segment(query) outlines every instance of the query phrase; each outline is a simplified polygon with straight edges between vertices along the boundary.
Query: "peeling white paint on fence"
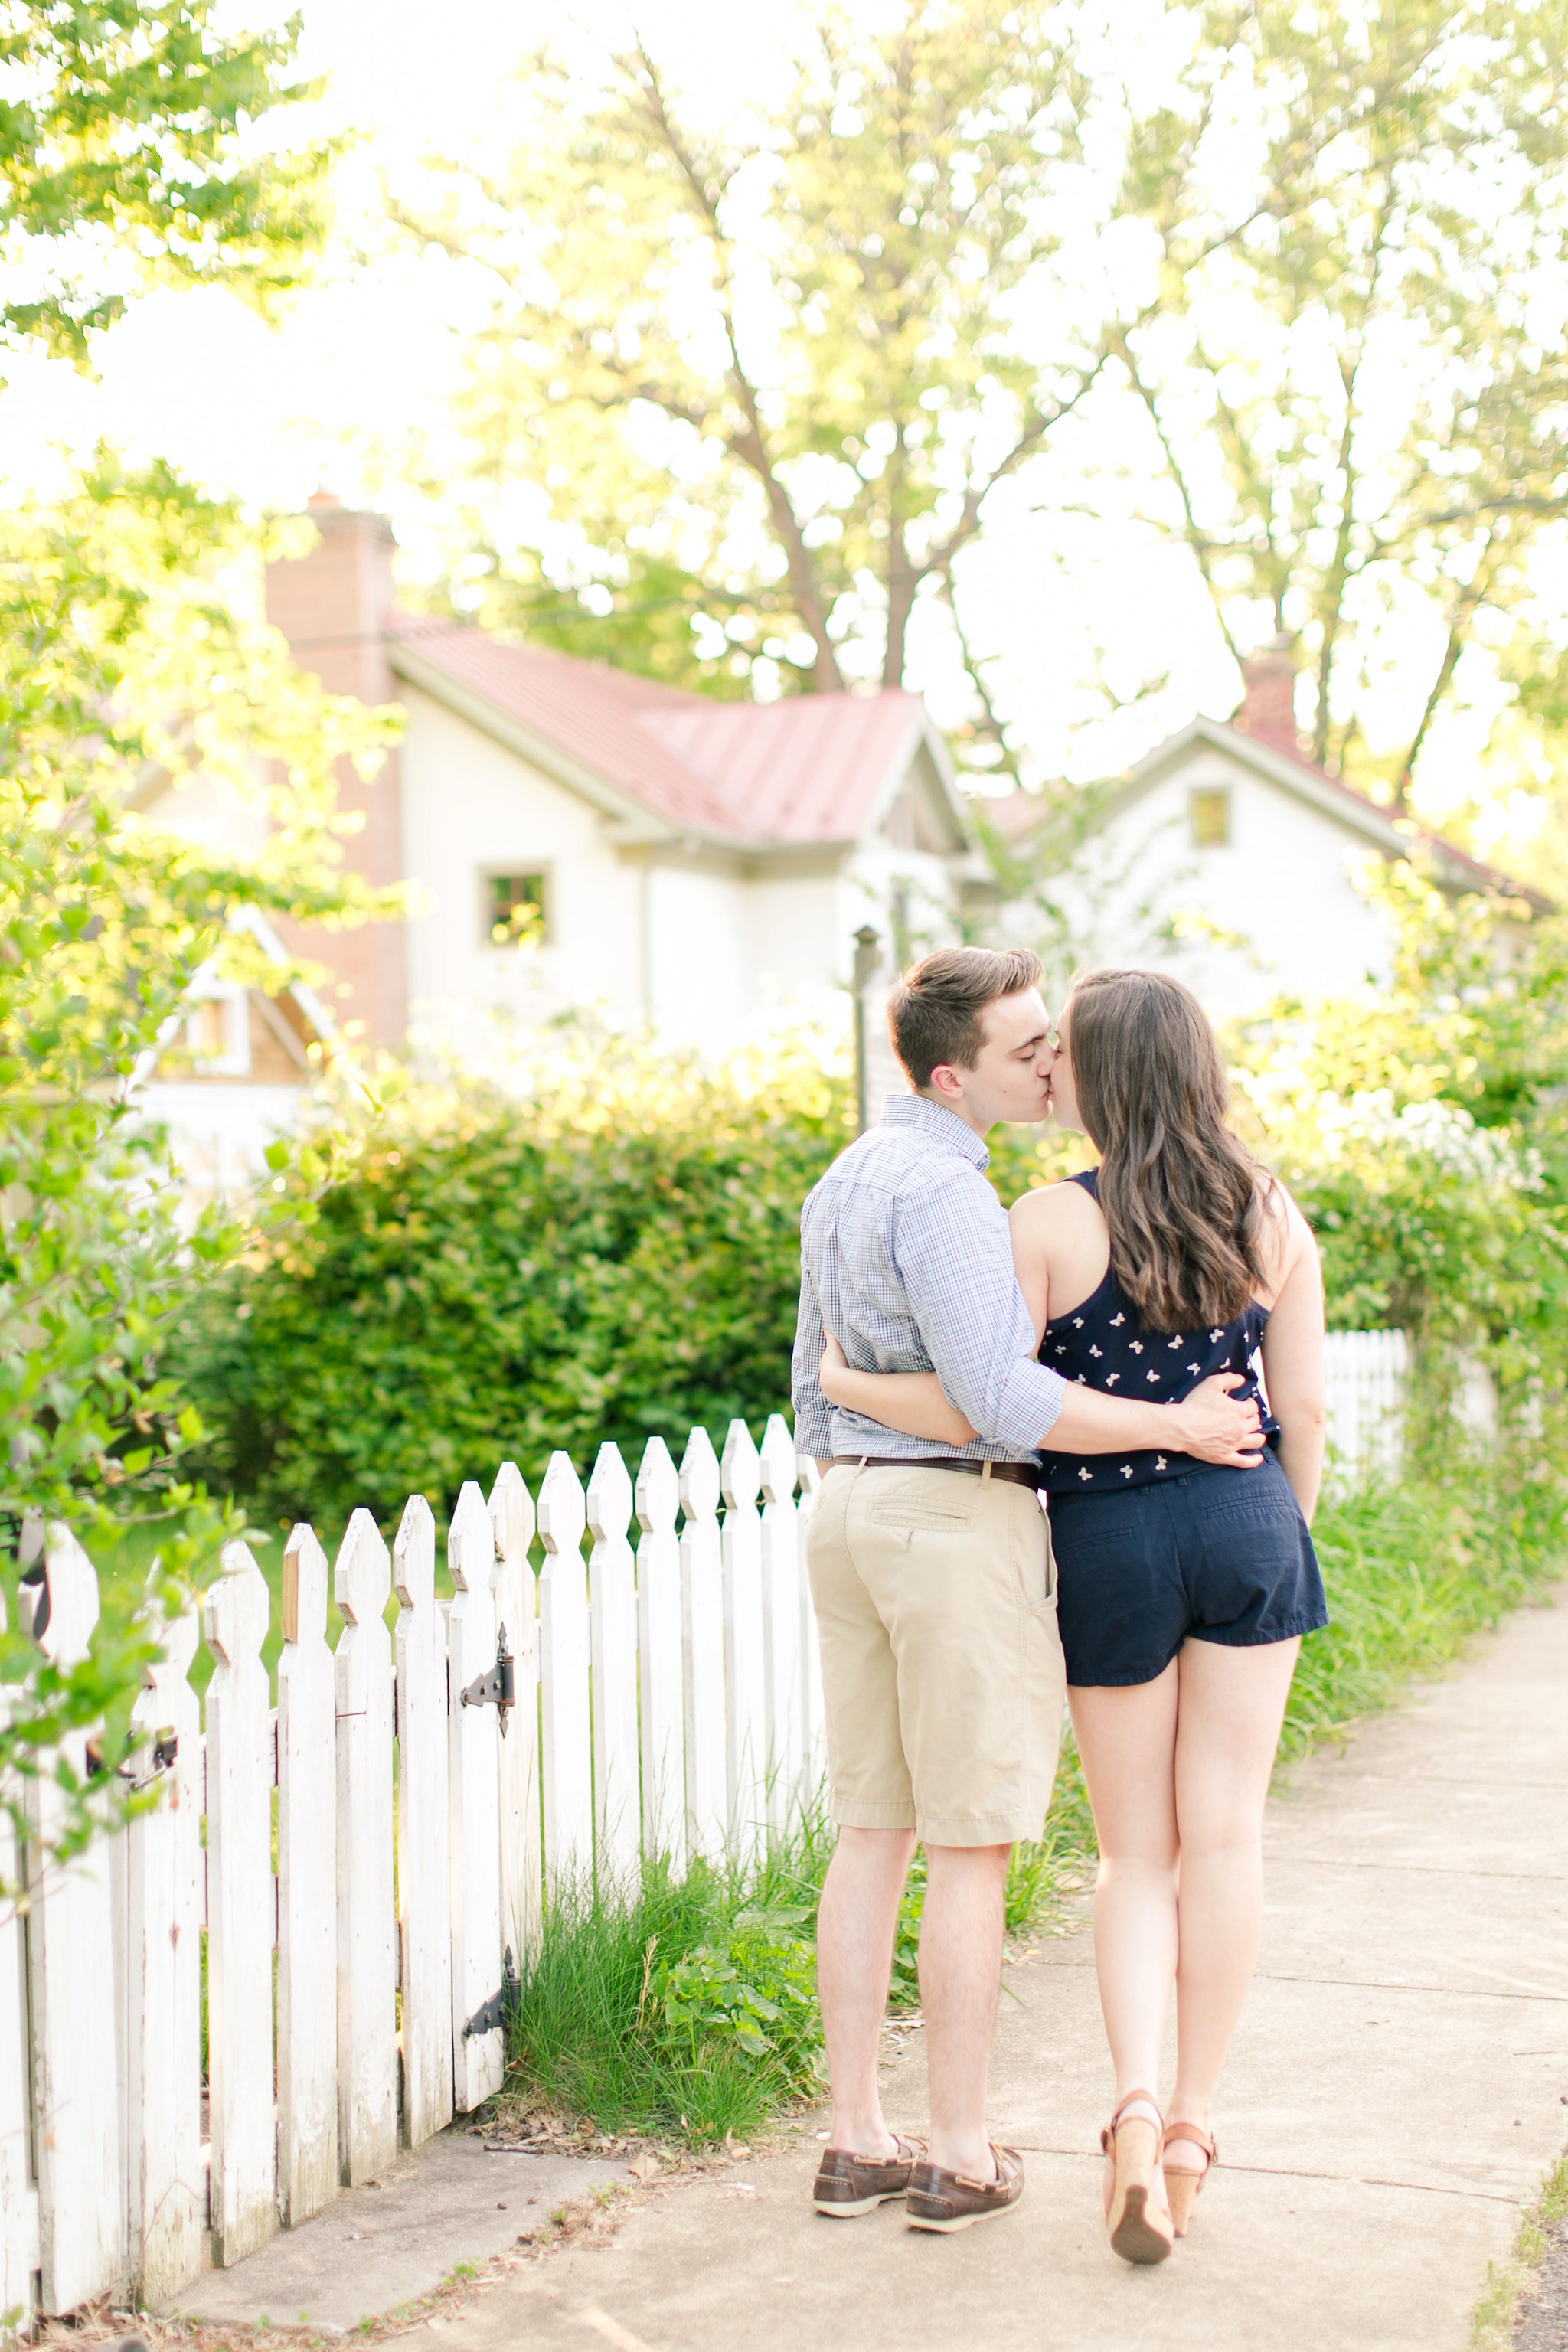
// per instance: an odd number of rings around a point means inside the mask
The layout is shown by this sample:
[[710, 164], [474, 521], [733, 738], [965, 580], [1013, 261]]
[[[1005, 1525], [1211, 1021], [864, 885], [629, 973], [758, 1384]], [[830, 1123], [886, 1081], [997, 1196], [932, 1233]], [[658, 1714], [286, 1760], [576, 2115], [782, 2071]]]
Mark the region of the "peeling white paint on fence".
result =
[[[677, 1469], [663, 1438], [647, 1441], [633, 1484], [619, 1447], [601, 1446], [587, 1493], [566, 1454], [552, 1455], [535, 1506], [514, 1464], [503, 1464], [489, 1496], [465, 1484], [448, 1531], [449, 1610], [437, 1597], [434, 1517], [419, 1496], [402, 1511], [394, 1562], [369, 1511], [353, 1514], [333, 1571], [344, 1631], [329, 1650], [326, 1555], [313, 1528], [297, 1526], [285, 1551], [276, 1718], [262, 1656], [271, 1608], [266, 1582], [244, 1545], [230, 1545], [202, 1613], [215, 1669], [203, 1710], [190, 1688], [195, 1621], [174, 1625], [135, 1709], [147, 1740], [134, 1763], [163, 1801], [68, 1867], [37, 1864], [58, 1801], [47, 1777], [30, 1784], [33, 1837], [20, 1859], [0, 1813], [0, 1875], [28, 1878], [28, 1913], [0, 1912], [0, 2310], [66, 2312], [105, 2292], [176, 2296], [205, 2256], [233, 2263], [500, 2086], [508, 1962], [524, 1972], [552, 1885], [631, 1883], [643, 1862], [750, 1850], [821, 1786], [823, 1705], [803, 1542], [820, 1474], [795, 1463], [787, 1427], [775, 1414], [762, 1437], [732, 1422], [720, 1463], [706, 1431], [691, 1431]], [[1329, 1421], [1341, 1477], [1397, 1470], [1406, 1356], [1402, 1334], [1334, 1334], [1329, 1349]], [[99, 1610], [95, 1570], [68, 1530], [51, 1528], [32, 1621], [41, 1649], [64, 1665], [86, 1654]], [[208, 2150], [202, 2163], [199, 1937], [207, 1928]], [[86, 1771], [86, 1735], [76, 1733], [67, 1759]]]
[[146, 1763], [167, 1774], [164, 1801], [129, 1822], [125, 1833], [125, 1992], [123, 2059], [129, 2260], [150, 2303], [163, 2301], [186, 2281], [199, 2263], [205, 2216], [205, 2187], [202, 2169], [200, 2098], [203, 1752], [200, 1704], [187, 1679], [201, 1635], [194, 1610], [165, 1626], [163, 1658], [149, 1668], [132, 1716], [132, 1728], [144, 1736]]
[[278, 1921], [277, 2035], [279, 2201], [284, 2223], [292, 2227], [322, 2209], [338, 2187], [336, 1804], [322, 1801], [336, 1778], [335, 1664], [327, 1640], [329, 1570], [325, 1553], [312, 1528], [299, 1524], [291, 1531], [284, 1552], [278, 1718]]
[[721, 1458], [721, 1486], [726, 1507], [721, 1532], [726, 1713], [727, 1828], [731, 1850], [742, 1854], [756, 1851], [766, 1830], [766, 1702], [760, 1521], [757, 1507], [760, 1486], [759, 1452], [744, 1422], [731, 1422]]
[[655, 1436], [645, 1446], [637, 1483], [635, 1503], [640, 1532], [637, 1556], [639, 1717], [643, 1847], [648, 1853], [666, 1855], [677, 1874], [684, 1873], [688, 1848], [684, 1780], [680, 1555], [675, 1523], [680, 1501], [678, 1475], [664, 1439]]
[[397, 1856], [404, 2137], [414, 2147], [449, 2122], [453, 2113], [452, 1962], [447, 1632], [435, 1591], [435, 1522], [426, 1500], [416, 1495], [405, 1507], [394, 1549], [394, 1583], [400, 1608], [395, 1635], [397, 1760]]
[[[26, 1979], [22, 1919], [14, 1902], [0, 1907], [0, 2313], [27, 2313], [33, 2302], [33, 2276], [38, 2266], [38, 2196], [29, 2173], [33, 2136], [29, 2095]], [[14, 1887], [19, 1880], [21, 1857], [10, 1811], [0, 1810], [0, 1883]], [[10, 1692], [0, 1689], [0, 1721], [10, 1712]], [[4, 1604], [0, 1599], [0, 1630], [7, 1623]]]
[[345, 1624], [335, 1655], [337, 1823], [338, 2150], [341, 2179], [348, 2187], [373, 2179], [397, 2151], [395, 1916], [394, 1893], [392, 1643], [385, 1619], [391, 1587], [391, 1556], [369, 1510], [353, 1512], [334, 1565], [334, 1593]]
[[633, 1486], [618, 1447], [608, 1441], [600, 1447], [587, 1491], [587, 1524], [594, 1539], [587, 1570], [589, 1589], [595, 1864], [605, 1885], [631, 1895], [639, 1881], [641, 1848], [636, 1567], [627, 1530], [633, 1508]]
[[500, 2088], [505, 2063], [500, 2019], [482, 2025], [481, 2016], [499, 1990], [501, 1975], [500, 1833], [497, 1711], [481, 1691], [497, 1666], [499, 1648], [494, 1594], [494, 1529], [479, 1486], [465, 1482], [448, 1530], [447, 1560], [456, 1591], [449, 1614], [449, 1737], [452, 2062], [456, 2104], [467, 2112]]
[[535, 1531], [535, 1506], [515, 1462], [501, 1463], [489, 1501], [497, 1559], [494, 1580], [497, 1615], [512, 1652], [516, 1704], [498, 1752], [502, 1936], [521, 1964], [536, 1948], [542, 1922], [542, 1867], [538, 1705], [537, 1581], [527, 1557]]
[[592, 1871], [593, 1829], [590, 1706], [590, 1638], [586, 1571], [581, 1548], [586, 1519], [584, 1488], [567, 1455], [552, 1454], [542, 1486], [537, 1519], [546, 1555], [539, 1581], [539, 1615], [544, 1853], [547, 1880], [564, 1885], [580, 1882]]
[[774, 1413], [767, 1423], [759, 1457], [763, 1502], [761, 1530], [761, 1584], [766, 1734], [765, 1764], [768, 1827], [775, 1835], [784, 1828], [805, 1762], [802, 1696], [802, 1577], [795, 1495], [796, 1469], [793, 1437], [782, 1415]]
[[691, 1431], [679, 1468], [679, 1496], [685, 1517], [679, 1546], [682, 1598], [683, 1679], [686, 1703], [685, 1784], [689, 1847], [691, 1853], [712, 1860], [723, 1853], [727, 1831], [725, 1650], [721, 1547], [716, 1511], [720, 1496], [720, 1465], [706, 1430]]
[[[127, 2267], [127, 2228], [118, 2111], [115, 2005], [106, 1976], [114, 1942], [110, 1850], [102, 1839], [75, 1865], [30, 1874], [27, 1945], [31, 1988], [41, 2308], [60, 2315], [112, 2287]], [[57, 1666], [67, 1670], [86, 1656], [100, 1612], [96, 1575], [74, 1536], [59, 1526], [48, 1530], [39, 1647]], [[46, 1774], [30, 1782], [33, 1816], [40, 1845], [51, 1844], [64, 1798]], [[63, 1759], [79, 1778], [86, 1775], [88, 1734], [78, 1730], [63, 1742]]]
[[224, 1571], [206, 1596], [204, 1612], [206, 1639], [216, 1661], [206, 1700], [206, 1774], [211, 2221], [216, 2260], [226, 2266], [252, 2252], [276, 2231], [272, 1956], [276, 1922], [271, 1847], [274, 1739], [267, 1671], [260, 1657], [270, 1615], [268, 1587], [247, 1547], [237, 1541], [224, 1549]]

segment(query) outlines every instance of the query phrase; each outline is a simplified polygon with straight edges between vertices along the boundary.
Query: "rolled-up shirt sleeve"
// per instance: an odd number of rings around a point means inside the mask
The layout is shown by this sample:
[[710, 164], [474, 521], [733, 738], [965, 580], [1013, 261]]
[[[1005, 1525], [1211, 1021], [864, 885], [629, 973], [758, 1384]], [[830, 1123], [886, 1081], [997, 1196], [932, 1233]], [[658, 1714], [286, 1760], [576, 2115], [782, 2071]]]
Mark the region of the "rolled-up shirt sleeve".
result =
[[[946, 1183], [926, 1189], [899, 1205], [894, 1239], [897, 1268], [923, 1341], [945, 1394], [982, 1437], [1026, 1452], [1038, 1446], [1058, 1418], [1066, 1387], [1060, 1376], [1035, 1360], [1031, 1322], [1015, 1275], [1006, 1217], [983, 1174], [963, 1167]], [[796, 1340], [797, 1399], [801, 1344]]]
[[796, 1331], [792, 1360], [792, 1399], [795, 1419], [795, 1440], [797, 1456], [824, 1460], [832, 1453], [831, 1408], [821, 1392], [819, 1370], [825, 1335], [824, 1318], [811, 1274], [803, 1265]]

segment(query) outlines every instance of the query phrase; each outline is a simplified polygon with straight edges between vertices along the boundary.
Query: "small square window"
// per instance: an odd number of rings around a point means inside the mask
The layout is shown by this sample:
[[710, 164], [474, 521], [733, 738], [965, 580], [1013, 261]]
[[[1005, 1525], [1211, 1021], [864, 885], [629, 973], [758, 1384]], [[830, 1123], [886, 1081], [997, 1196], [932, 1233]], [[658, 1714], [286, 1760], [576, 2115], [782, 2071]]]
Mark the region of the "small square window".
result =
[[504, 946], [543, 943], [548, 934], [547, 877], [542, 871], [489, 873], [482, 877], [481, 922], [484, 944]]
[[1192, 844], [1194, 848], [1205, 849], [1229, 845], [1231, 839], [1231, 793], [1228, 787], [1194, 788], [1188, 795]]

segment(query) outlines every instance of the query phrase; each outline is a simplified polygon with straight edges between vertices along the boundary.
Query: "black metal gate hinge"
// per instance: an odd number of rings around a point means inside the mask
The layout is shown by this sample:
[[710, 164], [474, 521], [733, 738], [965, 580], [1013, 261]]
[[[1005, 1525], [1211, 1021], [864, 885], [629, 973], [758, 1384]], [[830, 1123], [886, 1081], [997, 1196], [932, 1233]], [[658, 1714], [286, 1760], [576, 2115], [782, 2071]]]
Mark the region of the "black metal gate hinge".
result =
[[463, 1706], [493, 1705], [498, 1708], [500, 1731], [504, 1738], [508, 1731], [510, 1712], [515, 1702], [515, 1675], [513, 1656], [507, 1645], [506, 1629], [503, 1623], [499, 1630], [495, 1665], [488, 1672], [479, 1675], [460, 1692], [460, 1703]]
[[462, 2028], [464, 2039], [507, 2028], [519, 2003], [520, 1985], [511, 1951], [509, 1946], [503, 1955], [501, 1986], [467, 2021]]

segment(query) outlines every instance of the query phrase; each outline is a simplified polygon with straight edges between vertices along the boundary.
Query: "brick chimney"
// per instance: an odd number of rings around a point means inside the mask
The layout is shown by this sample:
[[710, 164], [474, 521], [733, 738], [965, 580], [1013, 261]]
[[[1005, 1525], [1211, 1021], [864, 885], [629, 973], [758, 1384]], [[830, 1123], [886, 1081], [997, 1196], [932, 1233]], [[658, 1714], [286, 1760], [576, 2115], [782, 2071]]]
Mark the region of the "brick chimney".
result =
[[1299, 758], [1303, 756], [1294, 709], [1296, 663], [1288, 640], [1278, 635], [1262, 653], [1243, 661], [1244, 696], [1242, 706], [1230, 723], [1273, 749]]
[[[374, 706], [396, 698], [396, 685], [387, 661], [384, 633], [394, 607], [393, 532], [383, 516], [344, 509], [332, 494], [319, 490], [309, 501], [309, 514], [319, 533], [318, 544], [301, 558], [270, 564], [266, 583], [268, 618], [286, 636], [298, 665], [314, 673], [327, 690]], [[330, 934], [301, 929], [291, 931], [289, 943], [331, 969], [339, 985], [329, 992], [338, 1018], [360, 1023], [369, 1043], [401, 1045], [407, 1027], [406, 940], [402, 923], [381, 922]], [[398, 754], [395, 748], [367, 784], [346, 759], [338, 765], [339, 808], [364, 814], [364, 825], [343, 843], [348, 862], [377, 886], [405, 880]]]

